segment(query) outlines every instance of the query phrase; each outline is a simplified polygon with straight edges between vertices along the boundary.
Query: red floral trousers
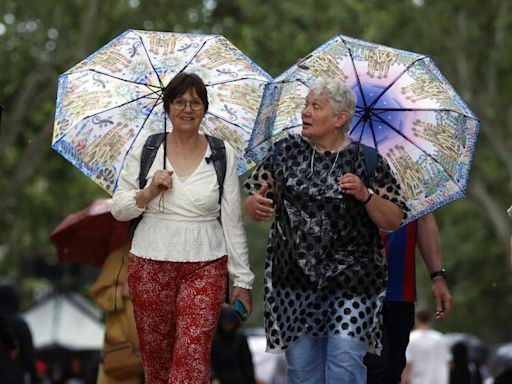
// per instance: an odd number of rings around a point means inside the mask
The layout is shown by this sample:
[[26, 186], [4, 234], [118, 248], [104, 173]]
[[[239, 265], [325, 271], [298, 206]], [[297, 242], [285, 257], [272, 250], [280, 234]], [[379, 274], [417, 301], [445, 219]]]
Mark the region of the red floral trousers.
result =
[[149, 384], [210, 384], [210, 356], [212, 339], [216, 329], [226, 291], [227, 257], [205, 262], [174, 262], [150, 260], [130, 254], [128, 266], [128, 283], [133, 306], [145, 374], [145, 382]]

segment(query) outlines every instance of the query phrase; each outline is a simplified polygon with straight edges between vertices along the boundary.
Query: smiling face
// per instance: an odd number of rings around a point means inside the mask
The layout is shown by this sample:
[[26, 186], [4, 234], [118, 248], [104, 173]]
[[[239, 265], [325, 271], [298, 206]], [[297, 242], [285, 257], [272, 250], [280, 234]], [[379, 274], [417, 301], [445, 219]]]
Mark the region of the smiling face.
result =
[[310, 92], [306, 98], [305, 105], [301, 115], [302, 117], [302, 136], [309, 138], [322, 138], [335, 135], [337, 130], [341, 129], [348, 119], [348, 115], [345, 111], [335, 115], [333, 111], [329, 96], [323, 94], [317, 95], [313, 92]]
[[[193, 131], [198, 132], [201, 123], [204, 117], [205, 113], [204, 105], [198, 95], [194, 88], [189, 88], [185, 93], [175, 98], [169, 105], [169, 116], [173, 127], [173, 131]], [[200, 102], [201, 108], [195, 110], [191, 106], [198, 106]], [[185, 101], [185, 106], [183, 110], [179, 108]]]

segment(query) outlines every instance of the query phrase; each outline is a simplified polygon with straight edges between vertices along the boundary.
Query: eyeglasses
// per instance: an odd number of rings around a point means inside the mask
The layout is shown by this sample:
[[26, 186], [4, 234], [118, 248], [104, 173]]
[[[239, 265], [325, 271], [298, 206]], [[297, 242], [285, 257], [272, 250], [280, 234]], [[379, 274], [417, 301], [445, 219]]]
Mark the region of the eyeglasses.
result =
[[202, 109], [203, 105], [203, 104], [199, 99], [195, 99], [188, 101], [180, 99], [177, 99], [172, 102], [172, 106], [177, 110], [181, 111], [185, 109], [188, 104], [193, 111], [198, 111]]

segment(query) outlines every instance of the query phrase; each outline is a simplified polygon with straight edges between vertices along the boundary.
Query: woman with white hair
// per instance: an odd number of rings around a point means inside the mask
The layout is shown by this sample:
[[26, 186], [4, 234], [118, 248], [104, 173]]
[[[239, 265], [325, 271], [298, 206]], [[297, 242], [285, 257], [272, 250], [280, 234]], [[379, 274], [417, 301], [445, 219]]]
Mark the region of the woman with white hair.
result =
[[[361, 384], [366, 382], [366, 369], [362, 360], [368, 350], [378, 353], [380, 348], [380, 310], [386, 290], [386, 265], [384, 249], [379, 236], [379, 228], [393, 230], [398, 229], [407, 209], [397, 181], [385, 160], [372, 149], [350, 139], [347, 134], [355, 110], [356, 96], [346, 85], [334, 79], [318, 79], [311, 87], [302, 112], [302, 135], [291, 135], [275, 143], [264, 160], [257, 166], [245, 183], [245, 189], [251, 196], [246, 199], [244, 205], [247, 214], [256, 221], [271, 220], [275, 210], [275, 218], [269, 234], [265, 275], [265, 325], [267, 336], [267, 352], [285, 352], [288, 365], [288, 383], [340, 383]], [[367, 168], [369, 154], [373, 156], [373, 165]]]

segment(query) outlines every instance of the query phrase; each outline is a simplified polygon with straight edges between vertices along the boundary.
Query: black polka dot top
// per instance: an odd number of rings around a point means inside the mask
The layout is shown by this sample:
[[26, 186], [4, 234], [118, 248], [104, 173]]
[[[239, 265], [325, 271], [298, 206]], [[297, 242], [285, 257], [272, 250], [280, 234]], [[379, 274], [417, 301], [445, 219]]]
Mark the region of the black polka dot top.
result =
[[337, 178], [348, 172], [358, 175], [364, 183], [382, 197], [399, 205], [406, 214], [407, 208], [397, 181], [385, 160], [379, 155], [373, 175], [367, 175], [362, 149], [357, 142], [353, 142], [338, 152], [317, 152], [306, 139], [297, 135], [290, 135], [271, 147], [269, 153], [245, 181], [245, 190], [251, 194], [258, 190], [265, 182], [270, 186], [266, 197], [273, 198], [275, 205], [275, 218], [269, 234], [265, 267], [264, 313], [268, 352], [279, 352], [289, 347], [303, 335], [320, 336], [338, 336], [352, 338], [366, 344], [371, 352], [380, 352], [380, 310], [386, 291], [387, 273], [384, 250], [376, 227], [367, 214], [363, 204], [351, 196], [342, 194]]

